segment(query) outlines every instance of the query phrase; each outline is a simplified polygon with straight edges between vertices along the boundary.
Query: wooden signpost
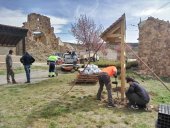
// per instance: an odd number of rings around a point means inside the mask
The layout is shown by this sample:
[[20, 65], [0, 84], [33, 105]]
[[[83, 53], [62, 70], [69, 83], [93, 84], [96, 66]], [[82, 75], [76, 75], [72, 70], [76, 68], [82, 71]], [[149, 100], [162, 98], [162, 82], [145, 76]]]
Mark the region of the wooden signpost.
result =
[[124, 100], [125, 88], [125, 76], [126, 72], [125, 59], [125, 47], [124, 43], [125, 45], [126, 29], [126, 21], [125, 14], [122, 15], [122, 16], [109, 27], [101, 34], [101, 38], [107, 43], [120, 44], [121, 50], [120, 60], [121, 64], [121, 100]]

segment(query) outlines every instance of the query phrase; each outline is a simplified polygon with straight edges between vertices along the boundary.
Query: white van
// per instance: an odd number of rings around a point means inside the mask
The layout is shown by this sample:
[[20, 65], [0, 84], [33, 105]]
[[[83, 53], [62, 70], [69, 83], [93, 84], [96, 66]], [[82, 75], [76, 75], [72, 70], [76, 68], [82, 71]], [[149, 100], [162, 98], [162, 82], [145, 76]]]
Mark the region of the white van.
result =
[[79, 58], [76, 56], [78, 55], [74, 55], [74, 56], [73, 58], [72, 54], [66, 53], [64, 53], [63, 57], [64, 59], [64, 63], [67, 64], [73, 64], [74, 60]]

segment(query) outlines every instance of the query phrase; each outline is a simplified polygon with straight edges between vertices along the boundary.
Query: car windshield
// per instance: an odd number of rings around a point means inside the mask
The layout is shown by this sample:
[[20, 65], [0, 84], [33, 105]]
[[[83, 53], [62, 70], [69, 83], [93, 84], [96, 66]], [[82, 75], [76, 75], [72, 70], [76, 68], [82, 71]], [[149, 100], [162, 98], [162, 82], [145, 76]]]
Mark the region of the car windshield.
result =
[[71, 55], [69, 54], [65, 54], [64, 57], [67, 58], [71, 58]]

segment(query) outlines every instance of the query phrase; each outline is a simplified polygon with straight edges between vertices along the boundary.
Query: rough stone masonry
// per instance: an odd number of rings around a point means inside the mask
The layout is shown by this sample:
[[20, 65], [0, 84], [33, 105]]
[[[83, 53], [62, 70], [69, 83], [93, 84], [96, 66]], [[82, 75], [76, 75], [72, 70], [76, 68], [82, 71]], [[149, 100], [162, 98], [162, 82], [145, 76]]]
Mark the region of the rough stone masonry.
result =
[[23, 27], [28, 29], [29, 30], [27, 34], [26, 43], [26, 50], [34, 56], [38, 61], [42, 61], [46, 60], [47, 57], [51, 54], [58, 51], [58, 49], [61, 49], [59, 45], [59, 43], [60, 39], [55, 37], [54, 29], [51, 25], [50, 19], [49, 17], [34, 13], [32, 13], [28, 15], [27, 22], [23, 23], [24, 26]]
[[[149, 17], [148, 19], [140, 23], [139, 24], [139, 49], [138, 54], [141, 59], [154, 71], [157, 75], [165, 77], [170, 77], [170, 23], [162, 20], [156, 19], [152, 17]], [[146, 74], [151, 74], [151, 72], [149, 70], [143, 63], [139, 62], [140, 69], [141, 73]]]

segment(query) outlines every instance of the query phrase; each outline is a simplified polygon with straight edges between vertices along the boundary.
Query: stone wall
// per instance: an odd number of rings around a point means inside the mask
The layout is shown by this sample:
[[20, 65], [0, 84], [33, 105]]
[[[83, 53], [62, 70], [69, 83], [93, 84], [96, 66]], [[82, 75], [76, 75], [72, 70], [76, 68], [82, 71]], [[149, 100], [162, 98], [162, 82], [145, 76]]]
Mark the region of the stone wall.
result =
[[[154, 17], [150, 17], [145, 21], [141, 22], [139, 25], [139, 49], [138, 54], [141, 59], [154, 71], [157, 75], [166, 77], [170, 77], [170, 23], [168, 22], [153, 18]], [[151, 74], [147, 67], [146, 69], [144, 64], [140, 62], [140, 65], [139, 63], [141, 73], [146, 74]]]
[[55, 37], [54, 29], [55, 28], [51, 27], [50, 18], [39, 14], [33, 13], [32, 13], [28, 15], [27, 22], [23, 23], [24, 26], [23, 27], [28, 29], [29, 30], [27, 34], [26, 43], [26, 50], [34, 56], [34, 58], [38, 61], [46, 61], [46, 58], [51, 54], [58, 52], [59, 43], [59, 39]]

